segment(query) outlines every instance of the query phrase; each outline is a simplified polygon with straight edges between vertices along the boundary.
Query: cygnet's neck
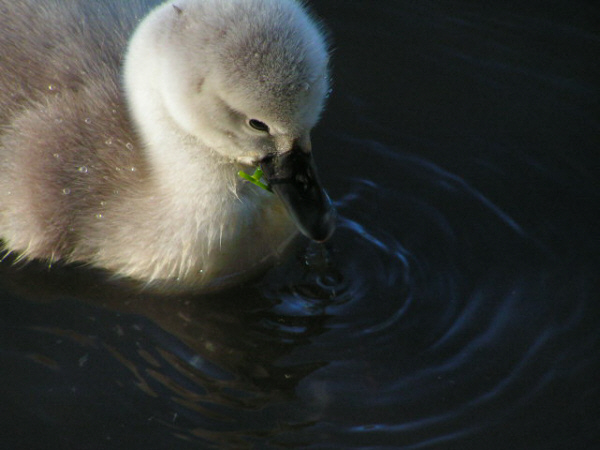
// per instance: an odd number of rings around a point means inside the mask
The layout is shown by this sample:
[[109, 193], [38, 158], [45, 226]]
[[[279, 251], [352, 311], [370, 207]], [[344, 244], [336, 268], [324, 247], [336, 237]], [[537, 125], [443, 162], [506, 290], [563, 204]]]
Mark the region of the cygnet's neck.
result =
[[[171, 26], [169, 14], [177, 14], [171, 8], [163, 6], [151, 13], [140, 25], [131, 39], [125, 61], [124, 86], [130, 113], [148, 158], [152, 192], [146, 192], [144, 197], [153, 199], [153, 209], [142, 199], [137, 212], [148, 221], [156, 221], [157, 229], [168, 230], [163, 253], [153, 256], [163, 268], [157, 271], [156, 279], [170, 276], [191, 277], [200, 269], [207, 276], [229, 276], [237, 270], [244, 270], [275, 253], [288, 242], [295, 233], [295, 229], [283, 207], [274, 196], [244, 183], [237, 175], [238, 164], [210, 148], [207, 143], [185, 131], [171, 116], [160, 89], [164, 84], [164, 62], [161, 53], [171, 49], [165, 46], [162, 34]], [[235, 261], [231, 260], [230, 254], [237, 254]], [[178, 80], [166, 80], [174, 84]]]
[[[169, 113], [160, 89], [165, 84], [163, 67], [167, 62], [162, 59], [163, 45], [163, 35], [170, 25], [168, 15], [175, 13], [170, 9], [163, 6], [152, 12], [140, 25], [131, 39], [125, 61], [124, 80], [125, 93], [132, 118], [142, 141], [149, 160], [153, 175], [163, 189], [174, 189], [179, 192], [185, 192], [191, 197], [208, 194], [204, 191], [209, 187], [216, 189], [234, 189], [235, 178], [226, 175], [233, 173], [235, 167], [231, 167], [229, 172], [221, 169], [230, 161], [212, 150], [198, 138], [189, 134], [176, 123]], [[167, 82], [177, 83], [176, 79]], [[219, 186], [224, 183], [229, 186]]]

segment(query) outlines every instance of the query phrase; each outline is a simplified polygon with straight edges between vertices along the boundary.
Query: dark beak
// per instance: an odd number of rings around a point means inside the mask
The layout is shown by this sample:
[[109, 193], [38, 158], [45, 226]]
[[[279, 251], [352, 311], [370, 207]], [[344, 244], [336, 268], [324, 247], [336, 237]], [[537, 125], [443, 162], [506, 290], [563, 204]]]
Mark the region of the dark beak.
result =
[[260, 162], [260, 167], [268, 184], [283, 202], [288, 212], [299, 229], [304, 235], [317, 242], [324, 242], [331, 236], [335, 228], [335, 212], [330, 199], [320, 183], [312, 155], [296, 147], [290, 151], [280, 154], [269, 155]]

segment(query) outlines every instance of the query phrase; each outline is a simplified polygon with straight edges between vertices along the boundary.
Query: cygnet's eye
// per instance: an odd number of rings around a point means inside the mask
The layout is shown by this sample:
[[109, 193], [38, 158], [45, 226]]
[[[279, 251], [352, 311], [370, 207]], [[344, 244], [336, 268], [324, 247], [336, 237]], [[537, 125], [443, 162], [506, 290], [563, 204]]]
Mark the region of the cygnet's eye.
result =
[[263, 122], [260, 121], [255, 119], [251, 119], [248, 121], [248, 125], [255, 130], [267, 133], [269, 132], [269, 126]]

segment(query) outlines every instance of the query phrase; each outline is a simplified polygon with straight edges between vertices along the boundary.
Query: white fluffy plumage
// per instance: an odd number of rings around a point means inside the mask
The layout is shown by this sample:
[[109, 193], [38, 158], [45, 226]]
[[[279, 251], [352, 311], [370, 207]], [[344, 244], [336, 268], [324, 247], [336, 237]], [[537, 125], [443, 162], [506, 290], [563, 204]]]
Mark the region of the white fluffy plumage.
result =
[[[164, 2], [148, 13], [143, 2], [31, 0], [19, 2], [0, 0], [0, 234], [6, 250], [21, 257], [86, 263], [125, 276], [160, 285], [201, 288], [236, 279], [277, 256], [296, 234], [296, 228], [279, 198], [239, 179], [238, 170], [250, 170], [269, 155], [281, 155], [297, 147], [310, 151], [310, 132], [319, 119], [328, 87], [328, 54], [323, 34], [301, 4], [293, 0], [180, 0]], [[268, 132], [256, 128], [256, 122], [268, 127]]]

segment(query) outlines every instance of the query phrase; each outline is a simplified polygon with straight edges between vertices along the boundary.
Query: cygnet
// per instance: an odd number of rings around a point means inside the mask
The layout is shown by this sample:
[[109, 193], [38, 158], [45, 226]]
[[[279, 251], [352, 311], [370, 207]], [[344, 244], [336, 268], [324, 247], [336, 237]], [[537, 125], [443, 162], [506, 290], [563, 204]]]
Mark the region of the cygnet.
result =
[[[146, 11], [147, 2], [112, 0], [0, 0], [0, 234], [6, 254], [15, 253], [17, 260], [39, 259], [89, 264], [149, 285], [207, 289], [233, 284], [279, 256], [299, 230], [314, 241], [326, 241], [334, 230], [335, 216], [330, 199], [321, 187], [312, 158], [310, 132], [320, 117], [329, 88], [328, 49], [321, 29], [298, 0], [173, 0]], [[251, 174], [258, 167], [272, 193], [239, 177], [240, 170]]]

